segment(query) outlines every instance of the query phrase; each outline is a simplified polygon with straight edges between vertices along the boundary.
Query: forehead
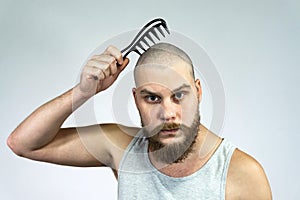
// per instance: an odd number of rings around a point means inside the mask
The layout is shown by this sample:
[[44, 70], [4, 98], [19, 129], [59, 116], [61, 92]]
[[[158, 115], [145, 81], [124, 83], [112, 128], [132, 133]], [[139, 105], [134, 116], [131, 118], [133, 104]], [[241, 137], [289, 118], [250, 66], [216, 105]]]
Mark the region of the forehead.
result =
[[169, 89], [172, 90], [179, 87], [183, 85], [189, 85], [193, 84], [194, 81], [190, 70], [191, 66], [188, 63], [179, 61], [171, 65], [152, 63], [143, 64], [136, 67], [135, 72], [135, 79], [136, 87], [139, 88], [147, 86], [159, 85]]

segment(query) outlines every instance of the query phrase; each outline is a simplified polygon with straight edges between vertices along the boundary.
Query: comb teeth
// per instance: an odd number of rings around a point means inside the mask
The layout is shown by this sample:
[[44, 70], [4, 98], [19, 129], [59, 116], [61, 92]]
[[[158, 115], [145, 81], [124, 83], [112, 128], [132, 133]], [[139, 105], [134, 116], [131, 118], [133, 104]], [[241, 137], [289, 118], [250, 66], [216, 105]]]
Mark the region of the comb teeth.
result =
[[141, 56], [141, 53], [137, 50], [139, 49], [134, 49], [136, 50], [132, 50]]
[[[158, 18], [151, 21], [144, 26], [138, 33], [130, 44], [126, 48], [121, 51], [122, 52], [124, 59], [130, 52], [134, 51], [140, 55], [148, 48], [155, 44], [157, 43], [153, 39], [152, 35], [158, 40], [160, 40], [158, 33], [159, 33], [164, 37], [166, 36], [164, 32], [164, 30], [169, 34], [170, 34], [169, 30], [168, 30], [166, 22], [162, 19]], [[152, 45], [148, 44], [150, 43], [145, 39], [147, 39], [153, 43]]]
[[146, 46], [150, 47], [150, 45], [145, 38], [147, 37], [145, 37], [140, 41], [143, 42]]
[[137, 44], [138, 47], [144, 51], [145, 51], [147, 50], [143, 47], [142, 43]]
[[155, 42], [152, 37], [151, 37], [149, 33], [150, 33], [150, 32], [144, 37], [147, 38], [154, 44], [155, 44]]
[[161, 40], [160, 39], [158, 36], [157, 31], [156, 33], [155, 29], [154, 29], [150, 31], [156, 38], [157, 40]]
[[170, 32], [166, 24], [167, 23], [162, 23], [162, 25], [167, 32], [169, 35], [170, 33]]
[[156, 29], [161, 33], [161, 36], [162, 34], [164, 38], [165, 36], [165, 35], [161, 27], [162, 26], [158, 26]]

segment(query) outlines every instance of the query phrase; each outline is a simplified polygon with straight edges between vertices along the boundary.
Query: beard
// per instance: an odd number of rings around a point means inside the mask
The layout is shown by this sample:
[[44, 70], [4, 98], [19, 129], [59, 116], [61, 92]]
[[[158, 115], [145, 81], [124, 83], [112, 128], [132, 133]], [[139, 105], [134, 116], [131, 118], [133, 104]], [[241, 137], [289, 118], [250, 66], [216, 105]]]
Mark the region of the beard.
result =
[[[200, 119], [199, 110], [197, 107], [197, 111], [194, 117], [193, 122], [191, 126], [187, 126], [183, 124], [171, 123], [165, 123], [155, 127], [152, 131], [148, 131], [144, 129], [145, 133], [148, 137], [149, 147], [153, 156], [157, 161], [168, 164], [175, 163], [179, 163], [184, 161], [193, 150], [194, 145], [195, 145], [200, 125]], [[175, 142], [170, 144], [164, 144], [160, 142], [157, 135], [162, 130], [170, 130], [173, 129], [178, 129], [175, 137], [183, 137], [183, 140], [179, 142]], [[142, 121], [143, 128], [144, 126]]]

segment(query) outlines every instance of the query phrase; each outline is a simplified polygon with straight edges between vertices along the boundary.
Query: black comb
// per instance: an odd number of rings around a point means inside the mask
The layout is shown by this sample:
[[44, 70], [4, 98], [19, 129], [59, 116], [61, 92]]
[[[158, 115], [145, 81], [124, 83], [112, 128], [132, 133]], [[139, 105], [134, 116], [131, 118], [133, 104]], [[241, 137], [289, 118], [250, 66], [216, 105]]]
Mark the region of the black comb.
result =
[[145, 25], [138, 33], [130, 44], [125, 48], [121, 51], [123, 55], [123, 59], [124, 58], [130, 53], [133, 51], [140, 55], [144, 52], [150, 47], [155, 44], [154, 37], [158, 40], [160, 40], [159, 34], [165, 37], [164, 29], [169, 35], [170, 33], [166, 21], [160, 18], [156, 18], [158, 19], [154, 19]]

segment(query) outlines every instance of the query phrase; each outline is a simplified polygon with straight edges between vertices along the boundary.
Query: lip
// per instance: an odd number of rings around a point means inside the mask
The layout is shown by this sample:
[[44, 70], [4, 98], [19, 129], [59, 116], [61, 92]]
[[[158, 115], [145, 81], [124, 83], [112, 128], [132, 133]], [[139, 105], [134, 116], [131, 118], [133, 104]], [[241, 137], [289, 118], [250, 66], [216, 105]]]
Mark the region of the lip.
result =
[[180, 129], [171, 129], [169, 130], [161, 130], [160, 133], [162, 135], [175, 135], [178, 131]]

